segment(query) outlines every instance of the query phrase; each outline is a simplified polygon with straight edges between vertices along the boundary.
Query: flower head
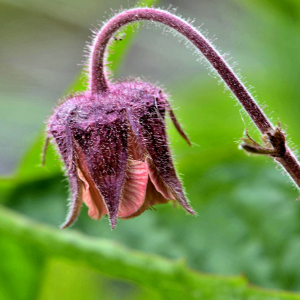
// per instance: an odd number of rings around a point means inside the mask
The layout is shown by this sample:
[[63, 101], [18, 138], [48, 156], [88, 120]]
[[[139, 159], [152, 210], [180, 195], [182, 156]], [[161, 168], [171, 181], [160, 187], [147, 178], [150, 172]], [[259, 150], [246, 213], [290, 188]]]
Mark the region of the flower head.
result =
[[209, 41], [191, 23], [165, 10], [138, 7], [116, 14], [102, 26], [90, 47], [90, 54], [88, 67], [90, 88], [87, 92], [71, 97], [58, 107], [49, 121], [47, 142], [51, 136], [57, 145], [65, 166], [69, 178], [72, 196], [70, 213], [63, 228], [72, 224], [78, 216], [82, 202], [86, 203], [89, 208], [89, 215], [95, 219], [99, 219], [104, 215], [108, 215], [113, 229], [118, 218], [128, 219], [137, 216], [149, 207], [172, 200], [177, 202], [188, 212], [194, 214], [184, 195], [181, 184], [176, 175], [167, 141], [165, 121], [165, 114], [167, 110], [175, 126], [181, 135], [190, 143], [176, 119], [166, 99], [166, 95], [159, 89], [151, 84], [135, 80], [114, 84], [107, 77], [106, 51], [111, 40], [121, 41], [114, 36], [122, 27], [133, 22], [144, 20], [161, 23], [182, 35], [199, 50], [240, 103], [264, 136], [265, 147], [259, 145], [248, 136], [243, 141], [242, 147], [247, 151], [254, 153], [273, 157], [277, 163], [281, 164], [293, 180], [296, 186], [300, 188], [300, 163], [286, 143], [286, 137], [282, 130], [273, 126], [233, 70]]
[[188, 212], [194, 214], [184, 195], [181, 184], [177, 176], [173, 165], [166, 134], [165, 113], [169, 112], [172, 120], [179, 132], [189, 143], [166, 99], [166, 95], [158, 88], [148, 83], [140, 81], [127, 81], [111, 85], [109, 91], [97, 94], [89, 92], [82, 93], [68, 99], [58, 107], [50, 119], [48, 125], [48, 134], [53, 137], [64, 162], [69, 180], [72, 195], [70, 212], [66, 222], [62, 227], [67, 227], [75, 221], [79, 213], [82, 201], [89, 207], [89, 216], [94, 219], [99, 219], [104, 215], [108, 215], [113, 229], [116, 224], [117, 218], [128, 219], [138, 216], [148, 208], [160, 203], [165, 203], [171, 200], [176, 201]]

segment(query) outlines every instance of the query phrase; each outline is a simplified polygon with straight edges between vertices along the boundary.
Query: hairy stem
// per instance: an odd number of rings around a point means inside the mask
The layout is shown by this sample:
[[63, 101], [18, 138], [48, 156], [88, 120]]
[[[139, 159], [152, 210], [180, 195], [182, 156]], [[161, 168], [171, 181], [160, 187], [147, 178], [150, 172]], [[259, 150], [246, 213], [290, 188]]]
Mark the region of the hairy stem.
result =
[[[275, 129], [272, 124], [265, 115], [254, 99], [235, 73], [218, 52], [200, 32], [194, 27], [185, 21], [169, 12], [152, 8], [135, 8], [118, 14], [108, 21], [101, 29], [94, 42], [93, 49], [91, 53], [90, 76], [91, 93], [100, 93], [109, 91], [109, 85], [105, 73], [105, 51], [110, 40], [119, 29], [129, 23], [137, 21], [145, 20], [162, 23], [174, 29], [185, 37], [201, 52], [211, 65], [217, 72], [246, 111], [262, 134], [270, 136], [274, 140], [270, 142], [273, 146], [279, 144], [276, 140]], [[298, 188], [300, 188], [300, 166], [295, 156], [286, 144], [285, 139], [283, 140], [285, 152], [279, 157], [274, 158], [288, 173], [294, 181]]]
[[240, 81], [233, 71], [218, 52], [204, 37], [197, 29], [178, 17], [166, 11], [159, 10], [152, 8], [136, 8], [120, 13], [107, 22], [100, 31], [96, 38], [91, 56], [91, 91], [95, 93], [104, 92], [110, 89], [105, 74], [105, 51], [109, 41], [120, 28], [129, 23], [142, 20], [147, 20], [164, 24], [174, 29], [180, 33], [193, 43], [198, 50], [203, 54], [213, 67], [219, 74], [223, 80], [240, 102], [263, 134], [268, 132], [273, 129], [272, 125], [251, 96], [245, 87]]

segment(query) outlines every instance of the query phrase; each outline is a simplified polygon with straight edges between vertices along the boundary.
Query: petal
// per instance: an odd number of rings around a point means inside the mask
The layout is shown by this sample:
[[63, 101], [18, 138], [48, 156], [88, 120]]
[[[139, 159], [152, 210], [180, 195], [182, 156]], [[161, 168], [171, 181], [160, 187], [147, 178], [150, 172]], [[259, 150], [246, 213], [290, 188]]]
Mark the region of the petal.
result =
[[120, 206], [118, 213], [118, 217], [125, 218], [133, 214], [143, 205], [145, 198], [146, 194], [146, 190], [148, 178], [148, 172], [146, 163], [140, 161], [132, 160], [128, 160], [126, 175], [126, 179], [123, 186], [122, 195]]
[[170, 189], [162, 179], [156, 168], [152, 162], [149, 158], [145, 161], [147, 161], [147, 165], [150, 178], [157, 191], [161, 193], [164, 198], [169, 199], [175, 199], [175, 197], [172, 193]]
[[148, 180], [146, 192], [146, 196], [142, 206], [133, 214], [127, 217], [123, 217], [122, 219], [128, 219], [136, 217], [143, 213], [146, 209], [153, 206], [157, 204], [164, 204], [168, 202], [169, 200], [164, 198], [161, 193], [159, 193], [154, 185], [151, 180]]
[[84, 202], [87, 206], [89, 210], [88, 211], [88, 215], [93, 219], [100, 219], [99, 214], [100, 216], [98, 209], [93, 200], [91, 195], [89, 183], [88, 182], [80, 169], [77, 169], [78, 176], [81, 181], [82, 181], [81, 184], [80, 188], [81, 190], [82, 198]]
[[99, 107], [90, 117], [91, 121], [89, 125], [86, 119], [84, 124], [88, 125], [89, 130], [80, 128], [81, 122], [73, 123], [73, 134], [84, 154], [88, 171], [95, 184], [102, 196], [104, 200], [109, 216], [111, 227], [114, 228], [116, 224], [122, 188], [125, 176], [127, 161], [127, 122], [126, 115], [124, 110], [113, 110], [107, 111], [103, 108]]
[[166, 130], [164, 121], [154, 105], [149, 107], [148, 112], [139, 118], [139, 129], [135, 134], [142, 136], [146, 148], [148, 152], [157, 171], [162, 179], [169, 188], [177, 201], [186, 211], [192, 214], [196, 214], [193, 210], [189, 205], [184, 195], [181, 184], [177, 177], [168, 145], [166, 134]]
[[144, 160], [143, 145], [140, 143], [139, 142], [133, 132], [131, 128], [128, 133], [128, 158], [134, 160], [138, 160], [142, 161]]

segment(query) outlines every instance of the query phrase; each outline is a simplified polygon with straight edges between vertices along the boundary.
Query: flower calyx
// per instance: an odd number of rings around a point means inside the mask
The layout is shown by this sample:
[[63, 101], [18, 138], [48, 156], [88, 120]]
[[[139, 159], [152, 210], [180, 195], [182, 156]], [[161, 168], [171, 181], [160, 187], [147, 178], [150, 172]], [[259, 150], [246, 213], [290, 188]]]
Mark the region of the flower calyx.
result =
[[160, 89], [149, 83], [136, 80], [112, 84], [108, 92], [96, 94], [85, 92], [71, 97], [59, 106], [49, 120], [48, 125], [48, 136], [52, 137], [64, 162], [71, 189], [71, 203], [69, 216], [62, 228], [68, 227], [76, 220], [83, 202], [89, 207], [89, 217], [99, 220], [103, 215], [108, 215], [112, 229], [116, 226], [117, 218], [126, 219], [138, 216], [149, 207], [170, 201], [174, 201], [180, 204], [188, 213], [195, 214], [186, 199], [180, 182], [176, 174], [167, 140], [165, 114], [169, 112], [174, 125], [185, 140], [190, 144], [189, 140], [179, 124], [167, 100], [167, 96]]

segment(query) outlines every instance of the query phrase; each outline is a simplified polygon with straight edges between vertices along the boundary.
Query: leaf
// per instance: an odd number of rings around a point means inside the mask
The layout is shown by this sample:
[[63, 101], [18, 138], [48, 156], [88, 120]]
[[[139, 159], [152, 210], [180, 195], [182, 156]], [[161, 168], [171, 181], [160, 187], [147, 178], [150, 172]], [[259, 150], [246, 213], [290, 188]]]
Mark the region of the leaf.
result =
[[[249, 7], [256, 11], [261, 11], [263, 10], [259, 7], [263, 7], [267, 10], [271, 10], [273, 14], [276, 13], [279, 18], [283, 18], [294, 21], [297, 25], [299, 25], [300, 17], [300, 4], [298, 0], [275, 1], [271, 0], [259, 1], [260, 0], [251, 1], [247, 0], [243, 0], [242, 2], [243, 2]], [[242, 1], [237, 1], [239, 3]]]
[[[40, 254], [35, 247], [24, 242], [20, 248], [20, 241], [9, 238], [4, 235], [0, 235], [0, 254], [1, 258], [0, 263], [0, 299], [11, 300], [17, 300], [36, 299], [41, 281], [41, 274], [43, 274], [44, 268], [44, 258], [39, 255]], [[3, 299], [1, 296], [3, 293]]]
[[125, 280], [129, 280], [159, 292], [163, 299], [182, 299], [182, 297], [189, 299], [238, 299], [242, 300], [259, 299], [277, 300], [290, 299], [300, 299], [300, 295], [295, 293], [275, 292], [265, 290], [250, 286], [248, 284], [244, 277], [240, 276], [230, 277], [225, 277], [201, 274], [187, 267], [183, 261], [171, 261], [156, 255], [152, 255], [130, 250], [119, 244], [107, 240], [88, 237], [71, 230], [59, 231], [45, 225], [30, 221], [30, 220], [12, 212], [7, 209], [0, 208], [0, 232], [2, 236], [22, 243], [25, 251], [30, 248], [38, 249], [45, 255], [55, 257], [65, 258], [72, 261], [82, 263], [106, 275]]

